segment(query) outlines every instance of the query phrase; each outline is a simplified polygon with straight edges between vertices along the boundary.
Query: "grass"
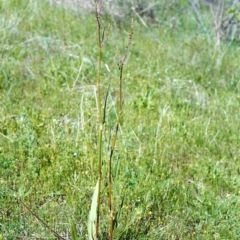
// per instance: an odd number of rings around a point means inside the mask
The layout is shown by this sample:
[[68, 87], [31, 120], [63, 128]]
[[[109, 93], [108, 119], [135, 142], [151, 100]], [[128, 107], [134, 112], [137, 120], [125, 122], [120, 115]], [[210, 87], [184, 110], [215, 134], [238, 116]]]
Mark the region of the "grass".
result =
[[[199, 29], [193, 16], [188, 12], [178, 18], [177, 26], [164, 25], [147, 29], [136, 21], [134, 26], [135, 32], [127, 63], [124, 72], [124, 101], [121, 128], [113, 161], [113, 193], [115, 205], [119, 206], [124, 195], [124, 203], [118, 227], [115, 232], [115, 239], [239, 239], [239, 165], [240, 138], [238, 133], [240, 128], [239, 117], [240, 93], [239, 75], [239, 47], [223, 42], [220, 49], [214, 49], [214, 37], [211, 42]], [[68, 240], [72, 221], [76, 223], [79, 239], [87, 239], [87, 219], [97, 178], [96, 158], [98, 134], [97, 127], [96, 98], [97, 30], [94, 16], [82, 16], [57, 7], [51, 7], [43, 1], [1, 1], [0, 37], [1, 64], [0, 75], [0, 239], [53, 239], [54, 235], [18, 202], [19, 197], [52, 228]], [[103, 174], [107, 175], [107, 167], [109, 141], [116, 118], [116, 80], [118, 76], [116, 44], [121, 51], [126, 47], [129, 31], [123, 27], [111, 31], [103, 57], [103, 66], [107, 65], [111, 72], [104, 68], [103, 89], [110, 85], [107, 113], [107, 125], [104, 133], [103, 164]], [[108, 231], [108, 220], [103, 220], [102, 235]], [[104, 196], [107, 200], [107, 180], [103, 184]], [[103, 204], [103, 212], [108, 208]]]

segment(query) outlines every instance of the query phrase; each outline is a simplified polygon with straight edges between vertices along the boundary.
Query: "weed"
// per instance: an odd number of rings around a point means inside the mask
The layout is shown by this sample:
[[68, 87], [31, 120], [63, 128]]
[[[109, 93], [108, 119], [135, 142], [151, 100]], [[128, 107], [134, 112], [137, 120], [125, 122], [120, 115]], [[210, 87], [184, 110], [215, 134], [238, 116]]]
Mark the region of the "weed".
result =
[[[103, 133], [105, 125], [106, 119], [106, 111], [109, 88], [107, 91], [105, 99], [103, 106], [103, 115], [102, 112], [101, 85], [101, 74], [102, 56], [103, 48], [109, 34], [110, 27], [105, 34], [104, 28], [102, 31], [101, 14], [102, 1], [96, 2], [96, 18], [98, 29], [98, 50], [99, 48], [98, 58], [97, 88], [98, 119], [99, 128], [98, 149], [98, 178], [92, 200], [91, 208], [89, 218], [88, 227], [89, 235], [89, 239], [99, 239], [100, 217], [101, 195], [102, 173], [102, 163], [103, 141]], [[129, 37], [129, 41], [126, 47], [125, 54], [119, 62], [119, 86], [118, 105], [116, 127], [110, 148], [110, 153], [108, 165], [108, 204], [110, 217], [109, 232], [109, 239], [112, 240], [114, 228], [117, 226], [121, 209], [119, 210], [116, 216], [115, 215], [113, 207], [112, 184], [112, 168], [113, 154], [115, 150], [117, 137], [119, 131], [121, 120], [122, 109], [123, 101], [123, 70], [124, 66], [128, 53], [132, 38], [133, 32], [133, 23]], [[123, 201], [122, 200], [121, 208], [122, 208]]]

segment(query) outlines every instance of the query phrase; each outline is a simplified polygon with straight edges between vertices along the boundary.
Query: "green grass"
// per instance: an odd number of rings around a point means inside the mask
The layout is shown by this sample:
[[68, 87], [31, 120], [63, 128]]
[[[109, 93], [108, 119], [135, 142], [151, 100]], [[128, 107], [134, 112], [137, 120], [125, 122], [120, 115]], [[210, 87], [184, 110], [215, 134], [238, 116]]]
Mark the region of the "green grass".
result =
[[[240, 124], [239, 120], [240, 94], [239, 65], [240, 59], [238, 47], [224, 42], [219, 50], [214, 50], [214, 37], [211, 42], [197, 27], [196, 20], [186, 14], [180, 17], [177, 27], [171, 28], [167, 25], [147, 29], [136, 21], [133, 40], [128, 60], [124, 70], [124, 102], [123, 121], [113, 162], [113, 196], [116, 211], [124, 196], [124, 203], [118, 227], [115, 233], [115, 239], [239, 239], [240, 204], [239, 191], [240, 185], [239, 174]], [[96, 98], [97, 30], [96, 21], [93, 15], [84, 17], [63, 9], [49, 6], [42, 1], [24, 1], [5, 0], [0, 3], [1, 14], [0, 21], [0, 51], [1, 55], [0, 80], [0, 239], [54, 239], [53, 235], [16, 199], [20, 198], [52, 228], [67, 239], [69, 235], [71, 221], [76, 222], [79, 239], [87, 239], [87, 222], [92, 196], [97, 179], [97, 113]], [[103, 88], [106, 89], [110, 83], [110, 95], [108, 101], [106, 130], [104, 134], [103, 165], [103, 176], [107, 175], [107, 165], [109, 142], [116, 119], [116, 89], [119, 74], [117, 64], [118, 55], [116, 47], [123, 52], [130, 32], [123, 27], [119, 29], [112, 29], [103, 57]], [[108, 217], [102, 217], [102, 237], [108, 230]], [[103, 200], [107, 198], [107, 177], [103, 182]], [[107, 201], [103, 203], [103, 214], [107, 214]], [[110, 73], [105, 69], [104, 64], [108, 65]]]

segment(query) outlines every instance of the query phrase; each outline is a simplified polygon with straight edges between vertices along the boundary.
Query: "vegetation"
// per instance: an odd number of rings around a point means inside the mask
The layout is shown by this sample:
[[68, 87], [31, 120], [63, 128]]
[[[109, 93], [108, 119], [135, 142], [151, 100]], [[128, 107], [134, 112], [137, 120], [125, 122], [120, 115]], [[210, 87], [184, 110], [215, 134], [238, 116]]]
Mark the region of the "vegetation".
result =
[[[240, 124], [239, 120], [240, 90], [239, 47], [234, 43], [223, 42], [216, 46], [210, 11], [204, 7], [201, 19], [209, 30], [207, 35], [201, 28], [186, 1], [181, 1], [180, 7], [169, 11], [161, 23], [147, 23], [147, 28], [138, 17], [134, 23], [134, 36], [124, 70], [123, 79], [123, 111], [121, 115], [121, 125], [112, 163], [113, 184], [112, 191], [115, 211], [122, 209], [113, 239], [239, 239], [240, 204], [239, 191], [240, 186], [239, 175]], [[54, 234], [26, 208], [24, 204], [52, 229], [65, 239], [75, 235], [80, 239], [88, 239], [87, 222], [93, 193], [98, 177], [97, 149], [98, 133], [98, 119], [96, 86], [98, 43], [96, 18], [92, 15], [83, 16], [62, 8], [50, 5], [44, 1], [4, 0], [0, 4], [1, 13], [0, 30], [0, 49], [1, 53], [0, 88], [0, 239], [54, 239]], [[119, 72], [118, 66], [119, 52], [124, 52], [128, 39], [131, 20], [122, 26], [113, 25], [102, 58], [102, 93], [109, 91], [106, 112], [106, 125], [103, 134], [103, 176], [107, 176], [109, 152], [117, 117], [117, 95]], [[102, 190], [100, 239], [108, 239], [109, 223], [107, 193], [108, 178], [102, 178]]]

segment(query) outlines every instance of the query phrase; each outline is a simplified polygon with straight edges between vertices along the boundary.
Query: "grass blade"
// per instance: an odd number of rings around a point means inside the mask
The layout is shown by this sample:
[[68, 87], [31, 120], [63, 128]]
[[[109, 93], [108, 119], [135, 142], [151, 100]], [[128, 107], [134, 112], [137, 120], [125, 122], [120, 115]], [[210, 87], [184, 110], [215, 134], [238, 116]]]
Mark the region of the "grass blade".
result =
[[95, 240], [97, 239], [96, 235], [96, 231], [97, 213], [98, 198], [99, 184], [99, 180], [98, 180], [96, 185], [92, 199], [91, 207], [89, 215], [88, 226], [88, 230], [89, 240]]

